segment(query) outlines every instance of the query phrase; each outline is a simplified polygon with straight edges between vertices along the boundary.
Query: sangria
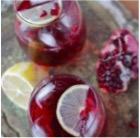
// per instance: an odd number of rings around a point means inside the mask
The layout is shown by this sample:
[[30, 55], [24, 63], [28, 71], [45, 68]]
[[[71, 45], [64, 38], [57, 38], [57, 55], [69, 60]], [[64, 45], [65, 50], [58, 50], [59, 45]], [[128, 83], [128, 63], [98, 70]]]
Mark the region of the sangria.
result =
[[99, 96], [96, 92], [95, 89], [80, 78], [76, 76], [63, 74], [64, 75], [55, 75], [45, 79], [35, 88], [31, 96], [29, 107], [29, 118], [32, 130], [32, 135], [38, 137], [57, 137], [80, 136], [84, 137], [99, 136], [104, 133], [104, 126], [106, 118], [104, 109], [103, 104]]
[[31, 59], [36, 63], [40, 65], [48, 65], [53, 66], [62, 64], [66, 63], [71, 60], [78, 55], [82, 49], [84, 45], [86, 34], [86, 30], [84, 21], [79, 4], [76, 0], [69, 0], [65, 1], [61, 0], [27, 0], [29, 1], [23, 0], [15, 0], [14, 7], [16, 13], [15, 28], [16, 35], [21, 47], [22, 47]]

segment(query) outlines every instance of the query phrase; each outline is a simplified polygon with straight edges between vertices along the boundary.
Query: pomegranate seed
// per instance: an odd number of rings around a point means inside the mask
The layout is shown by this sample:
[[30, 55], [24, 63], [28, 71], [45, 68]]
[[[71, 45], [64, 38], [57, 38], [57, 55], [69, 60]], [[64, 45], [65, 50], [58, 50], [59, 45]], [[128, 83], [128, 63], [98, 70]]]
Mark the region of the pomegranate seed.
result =
[[57, 16], [59, 13], [60, 8], [58, 4], [59, 3], [54, 3], [54, 8], [51, 9], [51, 15], [53, 16]]
[[41, 18], [46, 17], [48, 15], [47, 11], [43, 10], [41, 14], [40, 15]]
[[138, 124], [134, 121], [132, 121], [129, 123], [129, 127], [133, 128], [135, 128], [133, 129], [138, 128]]

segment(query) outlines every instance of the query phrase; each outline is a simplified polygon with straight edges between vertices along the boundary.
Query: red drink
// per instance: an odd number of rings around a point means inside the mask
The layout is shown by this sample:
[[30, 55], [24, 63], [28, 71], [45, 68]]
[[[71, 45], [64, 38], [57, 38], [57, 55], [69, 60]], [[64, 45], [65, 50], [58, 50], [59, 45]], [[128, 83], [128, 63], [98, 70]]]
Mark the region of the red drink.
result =
[[[21, 16], [22, 14], [22, 18], [16, 18], [15, 25], [16, 36], [17, 36], [19, 42], [22, 47], [32, 60], [38, 64], [43, 65], [53, 65], [51, 66], [62, 64], [67, 62], [72, 59], [82, 50], [84, 42], [85, 42], [85, 37], [86, 31], [85, 26], [79, 5], [75, 0], [71, 1], [59, 1], [62, 2], [62, 8], [58, 5], [57, 0], [50, 1], [48, 0], [44, 0], [40, 2], [35, 0], [33, 4], [33, 0], [26, 1], [24, 0], [21, 3], [17, 0], [15, 4], [16, 13], [17, 17]], [[47, 7], [47, 3], [54, 3], [53, 8], [48, 12], [45, 8], [41, 8], [39, 7], [46, 5]], [[55, 19], [51, 18], [50, 19], [49, 23], [37, 25], [37, 23], [35, 27], [35, 23], [41, 21], [39, 22], [44, 22], [46, 17], [55, 17], [53, 18]], [[37, 18], [38, 20], [31, 24], [28, 23], [28, 19], [30, 22], [30, 19], [34, 19]], [[26, 16], [26, 20], [22, 19], [24, 18], [23, 16]], [[37, 11], [38, 6], [41, 10]], [[33, 9], [33, 13], [29, 11]]]
[[[98, 95], [92, 87], [78, 77], [77, 76], [69, 75], [56, 75], [49, 78], [44, 79], [34, 90], [31, 96], [31, 98], [29, 108], [29, 119], [31, 124], [33, 137], [34, 136], [42, 136], [47, 137], [45, 136], [52, 137], [63, 137], [74, 136], [63, 128], [60, 123], [56, 114], [56, 111], [58, 107], [58, 103], [60, 103], [60, 99], [66, 91], [70, 87], [78, 85], [78, 86], [85, 85], [89, 86], [89, 89], [86, 94], [87, 95], [85, 101], [85, 108], [83, 108], [80, 112], [80, 127], [78, 127], [82, 129], [79, 130], [80, 136], [99, 136], [103, 133], [103, 129], [105, 121], [105, 113], [103, 105]], [[71, 104], [75, 102], [71, 101], [70, 101]], [[80, 94], [82, 94], [81, 91]], [[66, 106], [69, 107], [71, 106]]]

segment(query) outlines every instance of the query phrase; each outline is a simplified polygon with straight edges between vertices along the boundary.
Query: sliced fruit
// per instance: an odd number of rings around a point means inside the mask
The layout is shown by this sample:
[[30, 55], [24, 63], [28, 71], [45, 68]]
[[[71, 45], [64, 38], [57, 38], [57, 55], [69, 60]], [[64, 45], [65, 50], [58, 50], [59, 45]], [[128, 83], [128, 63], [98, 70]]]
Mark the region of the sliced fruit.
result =
[[97, 68], [97, 81], [98, 79], [99, 87], [101, 88], [103, 92], [110, 92], [117, 93], [126, 91], [131, 78], [131, 74], [130, 70], [123, 65], [121, 61], [117, 60], [114, 59], [116, 58], [112, 58], [107, 61], [103, 62], [104, 61], [100, 62], [99, 62], [96, 64]]
[[94, 111], [95, 103], [94, 95], [92, 91], [88, 85], [74, 85], [66, 90], [60, 98], [58, 102], [57, 107], [56, 113], [58, 121], [64, 130], [73, 136], [87, 136], [89, 135], [90, 127], [93, 126], [93, 123], [95, 119], [95, 115]]
[[36, 66], [34, 63], [28, 62], [23, 62], [16, 64], [8, 69], [3, 75], [2, 78], [2, 88], [6, 96], [14, 103], [19, 107], [25, 110], [27, 110], [29, 99], [31, 93], [34, 87], [41, 79], [47, 75], [47, 70], [44, 69], [44, 68]]
[[17, 1], [15, 4], [15, 9], [17, 12], [17, 17], [21, 20], [25, 22], [27, 24], [33, 27], [39, 27], [46, 26], [46, 24], [48, 24], [54, 21], [60, 17], [62, 10], [62, 1], [60, 0], [52, 0], [54, 1], [46, 0], [30, 0], [26, 1]]
[[138, 43], [136, 39], [129, 31], [125, 29], [120, 29], [122, 30], [118, 30], [112, 34], [105, 44], [101, 50], [100, 55], [100, 57], [96, 64], [97, 80], [99, 84], [99, 87], [105, 92], [112, 92], [114, 93], [123, 92], [127, 91], [129, 83], [131, 79], [137, 79], [138, 77]]

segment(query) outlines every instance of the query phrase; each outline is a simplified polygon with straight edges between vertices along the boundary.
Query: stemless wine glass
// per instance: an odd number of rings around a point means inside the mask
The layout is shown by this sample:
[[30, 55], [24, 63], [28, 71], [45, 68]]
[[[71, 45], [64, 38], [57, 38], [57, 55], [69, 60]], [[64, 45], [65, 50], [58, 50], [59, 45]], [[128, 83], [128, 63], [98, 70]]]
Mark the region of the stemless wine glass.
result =
[[48, 65], [52, 66], [59, 65], [66, 63], [74, 58], [82, 49], [83, 48], [86, 36], [86, 30], [85, 25], [79, 4], [76, 0], [40, 0], [27, 0], [29, 1], [23, 0], [15, 0], [14, 3], [14, 8], [16, 13], [15, 28], [16, 35], [21, 47], [22, 47], [30, 58], [36, 63], [40, 65]]
[[[32, 135], [38, 137], [71, 137], [75, 136], [84, 137], [96, 137], [101, 136], [105, 134], [105, 130], [106, 116], [103, 104], [101, 99], [95, 89], [86, 82], [79, 77], [74, 75], [62, 74], [60, 75], [54, 75], [49, 78], [48, 77], [41, 81], [35, 88], [32, 94], [30, 99], [29, 110], [29, 119], [32, 130]], [[67, 129], [66, 125], [71, 126], [75, 126], [73, 127], [68, 127], [72, 129]], [[62, 117], [60, 119], [59, 114], [61, 112]], [[65, 124], [62, 122], [66, 122]], [[73, 133], [76, 132], [78, 133]]]

